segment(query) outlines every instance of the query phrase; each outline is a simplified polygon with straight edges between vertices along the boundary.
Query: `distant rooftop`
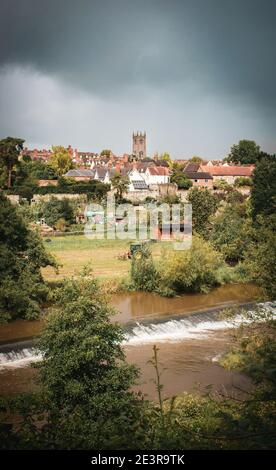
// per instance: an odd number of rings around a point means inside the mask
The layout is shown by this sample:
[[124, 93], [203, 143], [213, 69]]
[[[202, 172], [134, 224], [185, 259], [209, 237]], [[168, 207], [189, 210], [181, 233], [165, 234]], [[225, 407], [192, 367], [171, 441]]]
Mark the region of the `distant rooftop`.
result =
[[94, 177], [95, 172], [91, 170], [87, 169], [72, 169], [74, 170], [70, 170], [63, 176], [70, 177]]

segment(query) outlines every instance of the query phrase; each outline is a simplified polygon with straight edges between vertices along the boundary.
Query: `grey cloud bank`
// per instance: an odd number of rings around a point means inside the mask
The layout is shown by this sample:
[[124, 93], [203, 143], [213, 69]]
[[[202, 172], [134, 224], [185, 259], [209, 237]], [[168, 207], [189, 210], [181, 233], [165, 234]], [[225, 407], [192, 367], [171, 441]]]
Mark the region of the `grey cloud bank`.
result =
[[138, 2], [126, 0], [79, 0], [46, 0], [1, 0], [0, 31], [0, 127], [2, 136], [15, 135], [26, 138], [28, 145], [70, 144], [81, 149], [98, 151], [108, 146], [118, 153], [130, 150], [130, 137], [133, 129], [146, 129], [149, 137], [148, 152], [169, 150], [175, 157], [199, 154], [208, 158], [219, 158], [227, 153], [231, 144], [242, 138], [254, 138], [266, 151], [275, 152], [276, 100], [275, 74], [276, 70], [276, 34], [275, 30], [276, 2], [272, 0], [242, 0], [238, 1], [198, 0], [151, 0]]

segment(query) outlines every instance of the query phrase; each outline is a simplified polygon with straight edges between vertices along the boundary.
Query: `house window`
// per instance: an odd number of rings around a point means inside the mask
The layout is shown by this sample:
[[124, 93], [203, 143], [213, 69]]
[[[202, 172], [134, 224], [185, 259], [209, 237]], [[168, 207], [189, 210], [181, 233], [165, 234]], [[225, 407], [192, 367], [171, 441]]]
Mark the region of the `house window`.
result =
[[196, 180], [195, 178], [194, 182], [198, 182], [197, 178]]
[[205, 183], [208, 183], [208, 179], [205, 179]]

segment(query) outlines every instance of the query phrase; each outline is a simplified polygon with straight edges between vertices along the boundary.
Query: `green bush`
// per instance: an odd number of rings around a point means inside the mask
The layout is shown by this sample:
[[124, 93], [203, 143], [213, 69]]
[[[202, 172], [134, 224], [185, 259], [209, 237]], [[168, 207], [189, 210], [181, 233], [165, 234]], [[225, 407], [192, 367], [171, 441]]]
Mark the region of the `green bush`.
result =
[[252, 186], [253, 183], [251, 178], [249, 177], [239, 177], [235, 179], [234, 186], [239, 187], [245, 187]]
[[0, 269], [0, 317], [4, 320], [8, 320], [20, 317], [30, 319], [36, 318], [39, 314], [41, 304], [47, 300], [50, 291], [44, 282], [40, 272], [40, 268], [49, 265], [56, 267], [56, 263], [53, 257], [46, 252], [41, 239], [38, 234], [28, 229], [27, 224], [21, 216], [17, 207], [12, 205], [0, 192], [0, 256], [1, 260]]
[[159, 278], [157, 270], [154, 263], [150, 249], [146, 246], [145, 246], [135, 253], [132, 259], [131, 268], [131, 287], [136, 290], [149, 291], [154, 291], [157, 289], [159, 282]]
[[205, 292], [218, 284], [218, 271], [224, 264], [222, 258], [211, 246], [211, 245], [200, 237], [194, 235], [191, 248], [187, 250], [179, 251], [168, 251], [164, 256], [159, 266], [159, 274], [161, 278], [161, 284], [168, 289], [176, 293], [193, 292]]
[[237, 262], [244, 259], [247, 247], [250, 240], [250, 220], [247, 216], [245, 204], [239, 204], [233, 205], [227, 204], [224, 208], [214, 219], [212, 229], [210, 236], [210, 241], [215, 249], [222, 253], [227, 262]]
[[47, 224], [52, 227], [55, 226], [61, 219], [65, 222], [62, 224], [59, 223], [60, 226], [63, 225], [63, 229], [65, 229], [66, 225], [69, 225], [75, 222], [74, 213], [73, 207], [70, 201], [66, 199], [59, 200], [53, 197], [44, 204], [43, 211], [43, 216]]
[[133, 257], [131, 268], [131, 283], [130, 287], [133, 289], [154, 292], [164, 296], [171, 296], [187, 292], [206, 292], [211, 288], [219, 284], [224, 282], [221, 269], [226, 266], [222, 258], [211, 246], [211, 245], [200, 237], [195, 235], [193, 238], [192, 246], [189, 250], [177, 251], [168, 250], [163, 253], [162, 260], [158, 263], [154, 263], [149, 247], [145, 247]]

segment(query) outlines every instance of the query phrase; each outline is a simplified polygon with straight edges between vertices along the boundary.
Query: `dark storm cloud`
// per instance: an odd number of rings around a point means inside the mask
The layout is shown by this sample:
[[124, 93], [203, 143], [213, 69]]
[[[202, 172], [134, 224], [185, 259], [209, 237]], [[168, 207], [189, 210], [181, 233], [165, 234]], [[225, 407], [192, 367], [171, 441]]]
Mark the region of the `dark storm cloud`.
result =
[[[42, 142], [42, 130], [46, 141], [53, 138], [53, 120], [57, 114], [61, 122], [66, 121], [66, 128], [59, 127], [60, 136], [76, 132], [78, 122], [67, 122], [67, 114], [76, 110], [83, 111], [91, 127], [99, 125], [98, 134], [106, 138], [105, 128], [114, 129], [114, 118], [125, 123], [124, 133], [137, 124], [156, 131], [155, 139], [163, 143], [164, 129], [168, 132], [167, 140], [179, 152], [190, 150], [192, 143], [191, 133], [205, 139], [206, 147], [193, 147], [195, 152], [205, 148], [211, 152], [219, 148], [221, 152], [236, 138], [260, 136], [269, 149], [275, 145], [274, 130], [276, 123], [276, 88], [275, 84], [276, 66], [276, 0], [0, 0], [0, 64], [2, 68], [0, 96], [0, 106], [5, 104], [5, 119], [0, 117], [0, 126], [7, 132], [14, 132], [15, 122], [19, 130], [37, 129], [37, 133], [26, 132], [32, 142]], [[50, 125], [44, 120], [39, 127], [35, 118], [39, 113], [39, 97], [43, 95], [43, 106], [48, 110]], [[91, 108], [98, 114], [104, 109], [114, 117], [110, 124], [103, 116], [101, 126], [91, 118]], [[180, 150], [183, 140], [175, 134], [176, 130], [186, 137], [187, 147]], [[76, 141], [81, 142], [85, 135], [80, 133]], [[23, 110], [27, 108], [29, 112], [23, 121]], [[186, 119], [185, 128], [179, 125]], [[114, 130], [114, 143], [118, 133]], [[212, 123], [212, 114], [217, 118]], [[54, 112], [54, 104], [58, 110]]]
[[109, 0], [1, 0], [0, 63], [32, 64], [45, 72], [60, 75], [75, 84], [99, 93], [118, 93], [125, 87], [138, 84], [146, 87], [183, 86], [188, 78], [194, 80], [203, 87], [221, 90], [227, 93], [246, 93], [249, 97], [270, 105], [276, 101], [275, 75], [276, 71], [276, 30], [275, 26], [276, 0], [154, 0]]

